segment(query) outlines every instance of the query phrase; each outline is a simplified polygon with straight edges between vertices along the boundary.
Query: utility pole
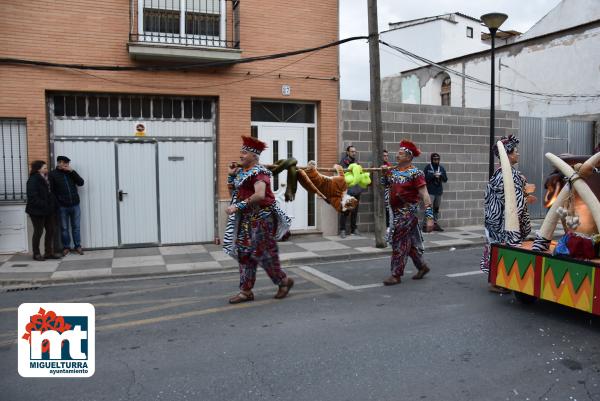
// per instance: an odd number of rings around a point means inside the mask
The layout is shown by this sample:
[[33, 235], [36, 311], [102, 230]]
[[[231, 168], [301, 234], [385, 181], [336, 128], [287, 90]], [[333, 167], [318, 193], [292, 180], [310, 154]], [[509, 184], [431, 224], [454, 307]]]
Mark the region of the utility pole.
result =
[[[370, 100], [373, 164], [374, 167], [382, 166], [382, 156], [383, 145], [381, 103], [380, 76], [379, 38], [378, 31], [377, 0], [368, 0], [368, 18], [369, 40], [370, 80]], [[384, 216], [385, 215], [383, 190], [379, 182], [380, 174], [374, 172], [373, 177], [374, 209], [376, 248], [383, 248], [386, 246], [384, 236], [385, 223]]]

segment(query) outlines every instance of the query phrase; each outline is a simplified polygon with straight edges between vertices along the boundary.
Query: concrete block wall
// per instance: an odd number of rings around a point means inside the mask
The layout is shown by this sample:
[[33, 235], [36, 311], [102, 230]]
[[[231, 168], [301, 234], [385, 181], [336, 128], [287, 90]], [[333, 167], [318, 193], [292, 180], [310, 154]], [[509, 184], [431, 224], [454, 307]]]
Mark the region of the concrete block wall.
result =
[[[440, 224], [444, 227], [453, 227], [483, 224], [483, 197], [488, 178], [489, 140], [489, 109], [480, 109], [394, 103], [382, 103], [384, 148], [390, 152], [390, 160], [394, 163], [399, 141], [406, 138], [415, 142], [422, 152], [421, 156], [414, 159], [414, 164], [422, 170], [429, 161], [431, 153], [436, 152], [441, 155], [441, 162], [448, 172], [448, 181], [445, 185], [441, 209]], [[348, 145], [354, 145], [358, 153], [358, 159], [364, 167], [371, 167], [373, 158], [371, 141], [369, 101], [341, 100], [340, 127], [340, 158]], [[517, 112], [496, 110], [495, 133], [496, 137], [509, 134], [518, 135], [519, 127], [519, 116]], [[374, 231], [373, 194], [370, 188], [361, 198], [358, 220], [358, 229], [362, 231]]]

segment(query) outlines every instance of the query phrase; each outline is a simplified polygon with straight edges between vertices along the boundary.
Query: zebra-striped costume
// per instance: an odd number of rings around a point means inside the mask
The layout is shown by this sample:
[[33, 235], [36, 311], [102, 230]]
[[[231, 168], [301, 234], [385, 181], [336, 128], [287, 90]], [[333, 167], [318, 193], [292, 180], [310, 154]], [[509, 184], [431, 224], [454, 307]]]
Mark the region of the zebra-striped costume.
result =
[[515, 187], [519, 225], [519, 233], [513, 233], [505, 231], [504, 226], [505, 222], [504, 215], [505, 202], [504, 201], [504, 188], [501, 169], [497, 169], [487, 184], [485, 195], [485, 207], [484, 211], [486, 242], [482, 259], [480, 265], [481, 270], [486, 273], [489, 273], [490, 261], [490, 245], [494, 243], [503, 243], [512, 244], [523, 241], [531, 232], [531, 224], [524, 189], [527, 182], [524, 176], [517, 170], [512, 167], [512, 175]]
[[[239, 230], [239, 225], [242, 211], [239, 211], [234, 214], [228, 216], [223, 242], [223, 249], [226, 254], [234, 258], [238, 259], [238, 251], [235, 238]], [[279, 206], [275, 203], [269, 207], [269, 211], [275, 220], [276, 231], [274, 236], [276, 240], [280, 240], [289, 231], [291, 224], [291, 220]], [[232, 194], [232, 199], [230, 204], [234, 204], [238, 202], [238, 188], [248, 179], [258, 174], [264, 174], [270, 177], [272, 176], [271, 172], [263, 166], [257, 165], [247, 171], [240, 171], [235, 177], [233, 181], [234, 188]]]

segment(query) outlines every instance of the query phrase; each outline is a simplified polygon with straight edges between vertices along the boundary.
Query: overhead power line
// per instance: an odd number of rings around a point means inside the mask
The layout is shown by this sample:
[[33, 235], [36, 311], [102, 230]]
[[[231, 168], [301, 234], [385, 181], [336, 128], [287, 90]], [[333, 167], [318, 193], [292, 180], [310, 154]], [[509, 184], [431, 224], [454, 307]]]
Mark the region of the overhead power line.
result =
[[[328, 43], [320, 46], [279, 53], [243, 58], [236, 60], [231, 60], [197, 63], [188, 63], [164, 65], [120, 66], [74, 64], [49, 62], [45, 61], [5, 57], [0, 57], [0, 64], [15, 65], [26, 65], [45, 68], [59, 68], [76, 70], [83, 73], [87, 70], [98, 71], [174, 71], [197, 70], [230, 66], [240, 64], [279, 59], [318, 51], [358, 40], [369, 40], [370, 36], [355, 36]], [[407, 57], [416, 64], [415, 59], [425, 64], [421, 67], [432, 66], [480, 85], [490, 86], [490, 83], [483, 80], [450, 68], [418, 55], [400, 47], [390, 44], [382, 40], [378, 40], [381, 44]], [[560, 94], [525, 91], [496, 84], [497, 89], [537, 100], [540, 97], [550, 99], [562, 99], [566, 102], [570, 99], [581, 101], [585, 99], [592, 100], [600, 98], [600, 94]], [[251, 75], [246, 78], [226, 83], [202, 86], [200, 87], [225, 86], [236, 82], [263, 77], [268, 74], [286, 67], [287, 65], [265, 73], [260, 73], [256, 75]], [[301, 79], [331, 80], [335, 78], [314, 77], [307, 75], [305, 76], [290, 76], [286, 78]], [[91, 76], [108, 81], [118, 83], [122, 82], [109, 78], [86, 73]], [[158, 86], [148, 85], [146, 87], [159, 88]]]
[[112, 71], [171, 71], [190, 70], [221, 67], [267, 60], [273, 60], [316, 51], [340, 45], [352, 41], [368, 39], [368, 36], [356, 36], [329, 43], [320, 46], [292, 51], [266, 55], [243, 58], [235, 60], [227, 60], [221, 61], [185, 64], [165, 65], [122, 66], [91, 65], [58, 63], [35, 60], [29, 60], [16, 58], [0, 57], [0, 63], [7, 64], [28, 65], [42, 67], [63, 68], [81, 70]]
[[[464, 78], [468, 80], [482, 85], [491, 86], [491, 84], [483, 80], [461, 72], [455, 70], [415, 54], [409, 51], [381, 40], [380, 41], [381, 44], [388, 47], [413, 59], [421, 61], [429, 66], [433, 66], [439, 69]], [[600, 98], [600, 94], [560, 94], [536, 92], [531, 92], [507, 87], [500, 85], [494, 85], [499, 89], [522, 95], [537, 96], [551, 98]]]
[[131, 85], [150, 89], [171, 90], [181, 90], [202, 89], [225, 86], [247, 81], [268, 76], [272, 78], [294, 79], [313, 80], [338, 81], [337, 77], [324, 78], [324, 77], [301, 76], [297, 76], [278, 73], [274, 74], [276, 71], [280, 71], [313, 55], [318, 51], [309, 53], [298, 59], [272, 70], [256, 74], [252, 74], [250, 71], [246, 72], [240, 72], [236, 73], [232, 72], [227, 72], [228, 75], [242, 75], [242, 78], [222, 83], [215, 84], [195, 85], [186, 85], [185, 87], [168, 85], [162, 85], [144, 84], [124, 81], [102, 76], [96, 75], [87, 71], [79, 70], [74, 70], [78, 73], [87, 75], [92, 77], [98, 79], [113, 83], [125, 85]]

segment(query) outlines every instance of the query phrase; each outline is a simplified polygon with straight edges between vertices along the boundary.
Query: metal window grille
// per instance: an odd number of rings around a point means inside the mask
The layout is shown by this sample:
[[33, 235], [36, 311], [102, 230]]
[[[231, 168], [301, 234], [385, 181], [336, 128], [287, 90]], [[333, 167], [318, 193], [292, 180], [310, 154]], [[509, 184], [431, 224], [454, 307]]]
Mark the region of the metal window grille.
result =
[[208, 121], [212, 119], [212, 108], [213, 100], [205, 98], [191, 97], [140, 96], [132, 95], [113, 95], [109, 94], [93, 95], [61, 95], [53, 95], [54, 111], [54, 117], [61, 119], [73, 118], [78, 119], [127, 119], [136, 120], [142, 118], [146, 120], [179, 120], [184, 119], [198, 121]]
[[[131, 17], [130, 40], [136, 42], [146, 42], [205, 47], [239, 48], [239, 0], [131, 0], [130, 9]], [[136, 20], [139, 25], [135, 30]]]
[[444, 106], [449, 106], [450, 104], [451, 83], [451, 79], [448, 77], [443, 80], [440, 93], [441, 97], [441, 105]]
[[27, 162], [27, 145], [26, 122], [24, 119], [0, 119], [0, 130], [1, 152], [0, 156], [2, 159], [0, 165], [0, 202], [5, 201], [26, 201], [26, 185], [28, 173]]

